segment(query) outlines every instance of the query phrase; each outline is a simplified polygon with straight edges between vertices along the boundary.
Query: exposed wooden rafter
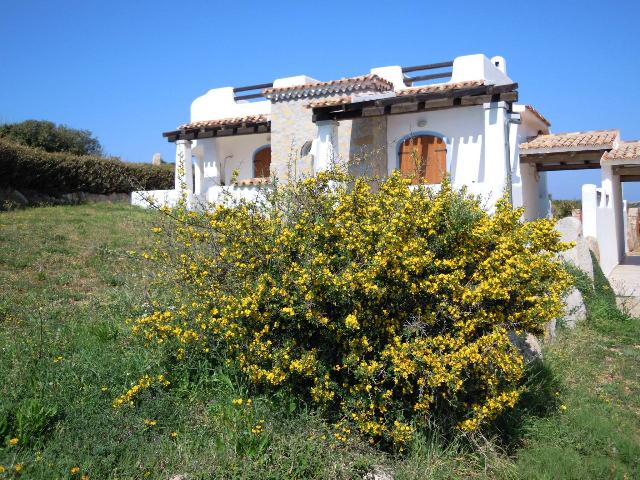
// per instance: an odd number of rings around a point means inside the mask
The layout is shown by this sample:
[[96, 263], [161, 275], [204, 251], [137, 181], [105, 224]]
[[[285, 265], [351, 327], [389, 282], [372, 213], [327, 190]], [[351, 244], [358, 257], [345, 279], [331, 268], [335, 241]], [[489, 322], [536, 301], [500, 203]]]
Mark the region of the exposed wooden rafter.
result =
[[536, 166], [537, 171], [556, 171], [569, 170], [600, 169], [600, 160], [606, 149], [593, 149], [595, 150], [581, 151], [549, 152], [547, 153], [528, 153], [525, 151], [520, 151], [520, 162], [526, 164], [532, 164]]
[[313, 121], [332, 120], [344, 120], [377, 115], [389, 115], [464, 106], [478, 105], [489, 102], [505, 101], [511, 103], [518, 100], [517, 82], [505, 85], [483, 85], [464, 88], [391, 97], [337, 105], [313, 108]]
[[234, 125], [219, 125], [188, 129], [184, 129], [162, 133], [164, 137], [170, 142], [174, 142], [177, 140], [192, 140], [206, 138], [234, 136], [262, 133], [269, 133], [271, 130], [271, 121], [248, 123], [242, 123]]

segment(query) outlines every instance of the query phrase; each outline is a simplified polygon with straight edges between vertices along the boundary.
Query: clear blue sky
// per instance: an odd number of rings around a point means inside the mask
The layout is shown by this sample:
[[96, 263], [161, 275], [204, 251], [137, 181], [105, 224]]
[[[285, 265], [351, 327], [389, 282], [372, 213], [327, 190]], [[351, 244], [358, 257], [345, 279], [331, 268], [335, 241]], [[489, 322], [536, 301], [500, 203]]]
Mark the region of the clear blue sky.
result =
[[[518, 82], [521, 102], [534, 104], [551, 122], [555, 132], [619, 127], [624, 139], [640, 139], [640, 28], [640, 1], [470, 1], [297, 1], [191, 1], [3, 0], [0, 16], [0, 122], [14, 122], [32, 118], [49, 120], [93, 131], [108, 153], [133, 161], [149, 161], [155, 151], [172, 160], [175, 150], [160, 135], [188, 119], [190, 102], [212, 87], [268, 82], [279, 77], [304, 74], [323, 80], [365, 73], [373, 66], [410, 65], [448, 60], [462, 54], [481, 53], [505, 56], [509, 75]], [[578, 198], [582, 183], [599, 181], [597, 171], [551, 173], [550, 189], [555, 198]], [[640, 201], [640, 184], [630, 184], [625, 196]]]

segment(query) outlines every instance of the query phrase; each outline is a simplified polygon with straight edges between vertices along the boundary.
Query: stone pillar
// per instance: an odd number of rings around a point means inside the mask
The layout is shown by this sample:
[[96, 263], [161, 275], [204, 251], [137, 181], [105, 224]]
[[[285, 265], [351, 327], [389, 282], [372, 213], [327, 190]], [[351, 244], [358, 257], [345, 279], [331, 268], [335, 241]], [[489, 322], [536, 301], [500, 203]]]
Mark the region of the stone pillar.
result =
[[490, 189], [490, 198], [488, 198], [488, 205], [492, 212], [496, 202], [503, 194], [511, 182], [511, 161], [508, 148], [507, 102], [500, 102], [484, 103], [484, 156], [485, 164], [484, 181]]
[[598, 205], [597, 200], [597, 190], [595, 184], [584, 184], [582, 187], [582, 200], [581, 204], [582, 216], [582, 228], [584, 237], [592, 237], [597, 238], [596, 223], [596, 210]]
[[333, 120], [321, 121], [316, 122], [317, 128], [317, 136], [315, 140], [315, 146], [314, 163], [313, 167], [314, 173], [327, 170], [338, 161], [338, 122]]
[[188, 140], [176, 140], [175, 185], [175, 189], [180, 190], [185, 189], [189, 193], [193, 193], [193, 169], [191, 147], [191, 142]]

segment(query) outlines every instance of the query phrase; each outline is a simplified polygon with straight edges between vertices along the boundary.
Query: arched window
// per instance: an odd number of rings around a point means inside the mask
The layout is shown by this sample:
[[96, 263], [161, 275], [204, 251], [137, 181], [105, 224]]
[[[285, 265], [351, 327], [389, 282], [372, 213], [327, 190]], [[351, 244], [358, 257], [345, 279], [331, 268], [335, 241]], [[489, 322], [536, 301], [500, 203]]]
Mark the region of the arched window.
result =
[[422, 183], [431, 184], [440, 184], [446, 172], [446, 146], [442, 138], [436, 136], [424, 134], [420, 134], [410, 137], [403, 141], [399, 146], [398, 157], [399, 155], [399, 168], [402, 174], [412, 178], [412, 184], [418, 184]]
[[253, 163], [253, 174], [254, 178], [265, 178], [270, 176], [271, 152], [270, 145], [259, 148], [254, 154]]

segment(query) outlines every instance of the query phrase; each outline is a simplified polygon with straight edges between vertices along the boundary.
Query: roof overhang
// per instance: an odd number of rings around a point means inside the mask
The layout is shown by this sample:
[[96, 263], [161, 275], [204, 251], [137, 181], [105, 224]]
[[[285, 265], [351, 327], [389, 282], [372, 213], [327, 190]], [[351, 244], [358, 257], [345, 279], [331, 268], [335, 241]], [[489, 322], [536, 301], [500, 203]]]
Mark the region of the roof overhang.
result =
[[504, 85], [476, 85], [467, 87], [446, 89], [428, 92], [410, 93], [403, 92], [402, 95], [389, 96], [368, 100], [342, 101], [338, 103], [321, 106], [311, 106], [313, 113], [313, 121], [336, 120], [344, 120], [375, 116], [399, 114], [466, 106], [481, 105], [485, 103], [503, 101], [511, 103], [518, 100], [517, 82]]
[[595, 130], [595, 131], [548, 134], [542, 134], [532, 138], [520, 144], [520, 163], [535, 165], [537, 171], [549, 171], [595, 169], [601, 168], [602, 157], [619, 143], [619, 132], [615, 130]]
[[271, 132], [271, 123], [269, 118], [265, 115], [255, 115], [253, 116], [214, 120], [194, 122], [182, 125], [175, 131], [164, 132], [162, 135], [170, 142], [174, 142], [178, 140], [195, 140], [200, 139], [266, 133]]

